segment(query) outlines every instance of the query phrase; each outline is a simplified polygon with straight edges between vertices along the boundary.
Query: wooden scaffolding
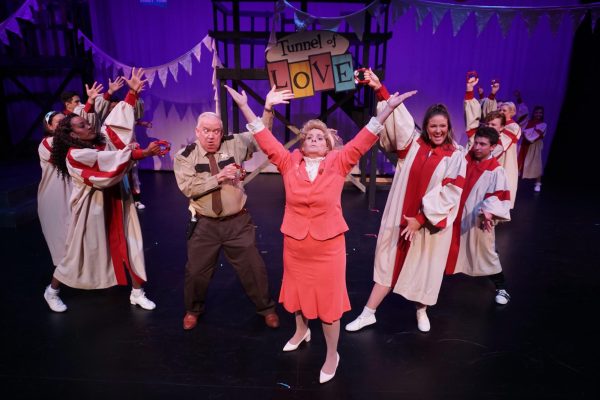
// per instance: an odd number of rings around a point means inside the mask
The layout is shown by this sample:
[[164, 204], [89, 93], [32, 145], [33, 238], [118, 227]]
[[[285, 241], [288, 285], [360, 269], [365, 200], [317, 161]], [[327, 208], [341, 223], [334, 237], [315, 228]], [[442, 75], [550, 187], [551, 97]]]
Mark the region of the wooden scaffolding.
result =
[[[240, 121], [238, 107], [228, 108], [228, 95], [223, 85], [228, 84], [236, 90], [242, 89], [259, 103], [264, 105], [265, 99], [250, 87], [246, 81], [268, 80], [267, 70], [264, 66], [264, 52], [271, 32], [275, 9], [273, 0], [264, 1], [263, 10], [255, 10], [257, 1], [241, 0], [212, 0], [213, 10], [213, 28], [208, 34], [215, 40], [218, 53], [222, 60], [224, 67], [217, 70], [220, 93], [220, 112], [223, 119], [225, 133], [229, 131], [229, 109], [233, 110], [231, 117], [234, 131], [239, 132]], [[383, 24], [378, 24], [376, 18], [368, 12], [364, 13], [364, 35], [360, 41], [347, 23], [342, 22], [337, 33], [345, 37], [350, 43], [348, 53], [352, 55], [354, 67], [371, 67], [380, 79], [384, 79], [387, 51], [387, 43], [392, 35], [388, 30], [389, 12], [389, 0], [380, 0], [381, 13], [378, 19]], [[318, 118], [326, 122], [329, 116], [338, 109], [346, 113], [358, 128], [362, 128], [373, 114], [375, 104], [373, 91], [367, 86], [358, 86], [357, 90], [337, 93], [333, 90], [320, 92], [320, 113]], [[362, 190], [368, 192], [368, 208], [374, 208], [376, 192], [376, 166], [377, 154], [381, 149], [375, 146], [362, 159], [359, 165], [361, 173], [360, 179], [352, 178], [354, 184]], [[291, 147], [298, 139], [299, 128], [291, 123], [291, 107], [288, 103], [283, 114], [275, 110], [275, 117], [286, 126], [285, 137], [286, 147]], [[294, 33], [296, 29], [293, 18], [286, 18], [285, 12], [275, 30], [278, 38]], [[326, 3], [340, 5], [340, 2], [321, 0], [299, 1], [301, 11], [313, 14], [319, 14], [318, 9]], [[340, 10], [343, 15], [356, 10], [357, 6], [364, 7], [372, 3], [372, 0], [349, 0], [342, 4], [355, 6], [353, 10]], [[268, 165], [268, 160], [247, 178], [247, 182]], [[317, 30], [316, 23], [312, 23], [306, 30]], [[371, 167], [367, 170], [367, 159]]]

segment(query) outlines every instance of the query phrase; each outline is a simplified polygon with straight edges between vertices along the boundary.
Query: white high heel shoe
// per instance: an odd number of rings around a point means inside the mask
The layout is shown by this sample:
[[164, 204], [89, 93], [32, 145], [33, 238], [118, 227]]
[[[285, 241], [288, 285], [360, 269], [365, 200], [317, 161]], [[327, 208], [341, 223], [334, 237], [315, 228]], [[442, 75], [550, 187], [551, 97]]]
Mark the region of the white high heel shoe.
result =
[[431, 328], [431, 325], [428, 317], [425, 310], [422, 311], [418, 310], [416, 314], [417, 316], [417, 323], [418, 329], [422, 332], [429, 332]]
[[330, 374], [324, 373], [321, 369], [320, 373], [319, 382], [322, 384], [327, 382], [331, 380], [335, 376], [340, 359], [339, 353], [336, 353], [336, 367], [333, 373], [334, 374]]
[[296, 350], [303, 341], [310, 342], [311, 338], [311, 334], [310, 329], [307, 329], [306, 333], [305, 334], [301, 339], [299, 343], [295, 344], [293, 344], [289, 341], [284, 345], [283, 351], [287, 352]]

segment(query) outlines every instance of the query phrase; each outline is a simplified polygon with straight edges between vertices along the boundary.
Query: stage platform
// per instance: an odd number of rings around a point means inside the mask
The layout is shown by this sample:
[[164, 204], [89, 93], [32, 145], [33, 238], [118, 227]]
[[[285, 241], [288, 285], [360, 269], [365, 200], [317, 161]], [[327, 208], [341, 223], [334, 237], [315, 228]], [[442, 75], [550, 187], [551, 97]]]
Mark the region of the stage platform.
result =
[[[413, 304], [392, 293], [377, 311], [377, 324], [355, 333], [342, 332], [339, 347], [341, 361], [335, 379], [324, 385], [319, 384], [318, 375], [326, 349], [319, 322], [312, 321], [313, 341], [288, 354], [281, 349], [294, 332], [294, 317], [278, 306], [282, 326], [275, 331], [266, 327], [246, 297], [231, 267], [222, 258], [209, 290], [206, 313], [193, 331], [183, 331], [183, 275], [186, 258], [185, 229], [188, 215], [186, 200], [177, 188], [172, 172], [142, 172], [142, 199], [148, 208], [140, 212], [148, 276], [147, 294], [158, 306], [152, 313], [129, 305], [129, 287], [92, 291], [63, 288], [62, 297], [69, 308], [64, 315], [50, 312], [42, 296], [54, 268], [37, 220], [12, 228], [0, 228], [3, 267], [0, 381], [5, 398], [16, 399], [180, 399], [595, 399], [598, 394], [598, 296], [600, 285], [600, 219], [597, 195], [572, 193], [545, 182], [541, 193], [534, 194], [531, 182], [521, 182], [512, 222], [497, 227], [497, 246], [513, 300], [506, 306], [495, 305], [493, 285], [485, 278], [445, 277], [438, 304], [430, 309], [431, 333], [418, 332]], [[342, 201], [350, 230], [347, 234], [347, 284], [353, 310], [343, 316], [342, 326], [351, 321], [363, 308], [372, 286], [373, 255], [387, 191], [378, 192], [376, 209], [367, 209], [367, 196], [348, 183]], [[248, 186], [248, 207], [257, 226], [257, 245], [267, 264], [272, 295], [277, 298], [282, 276], [282, 237], [278, 229], [283, 215], [284, 195], [280, 175], [261, 175]]]

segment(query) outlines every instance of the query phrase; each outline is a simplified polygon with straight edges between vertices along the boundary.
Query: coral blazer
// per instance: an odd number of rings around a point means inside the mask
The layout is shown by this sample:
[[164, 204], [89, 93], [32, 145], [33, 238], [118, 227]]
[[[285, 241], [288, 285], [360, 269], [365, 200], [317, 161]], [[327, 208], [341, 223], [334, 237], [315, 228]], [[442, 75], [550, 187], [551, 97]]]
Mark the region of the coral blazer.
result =
[[365, 127], [350, 141], [341, 150], [331, 150], [320, 164], [317, 177], [311, 182], [306, 171], [304, 158], [300, 150], [288, 151], [266, 128], [255, 134], [256, 141], [272, 163], [277, 167], [283, 178], [286, 196], [286, 201], [284, 217], [280, 230], [284, 234], [301, 241], [309, 234], [316, 240], [327, 240], [345, 232], [349, 229], [343, 217], [341, 205], [341, 194], [347, 175], [358, 162], [361, 156], [369, 150], [378, 139], [377, 135], [371, 132]]

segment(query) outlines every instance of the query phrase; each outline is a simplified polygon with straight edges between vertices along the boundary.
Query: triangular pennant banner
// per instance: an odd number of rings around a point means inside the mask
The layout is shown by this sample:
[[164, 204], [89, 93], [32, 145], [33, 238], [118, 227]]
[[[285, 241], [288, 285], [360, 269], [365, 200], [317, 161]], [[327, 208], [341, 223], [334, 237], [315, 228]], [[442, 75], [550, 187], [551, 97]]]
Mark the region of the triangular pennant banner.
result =
[[19, 24], [16, 18], [9, 20], [4, 29], [9, 30], [17, 35], [22, 38], [22, 35], [20, 29]]
[[157, 70], [159, 79], [164, 87], [166, 87], [166, 83], [168, 75], [168, 71], [169, 71], [168, 67], [162, 67]]
[[0, 41], [4, 43], [5, 45], [9, 45], [9, 41], [8, 36], [5, 30], [4, 29], [0, 29]]
[[148, 80], [148, 86], [151, 87], [153, 83], [155, 78], [156, 70], [154, 69], [146, 69], [145, 72], [146, 79]]
[[528, 33], [530, 36], [535, 29], [539, 21], [540, 12], [530, 11], [524, 11], [521, 15], [527, 27]]
[[179, 66], [178, 62], [176, 62], [169, 65], [168, 68], [172, 75], [175, 81], [176, 82], [177, 82], [178, 66]]
[[593, 8], [595, 9], [591, 9], [591, 18], [592, 34], [595, 30], [596, 24], [598, 20], [600, 17], [600, 8]]
[[298, 11], [294, 11], [294, 22], [297, 31], [301, 31], [305, 30], [307, 26], [311, 24], [313, 22], [313, 18], [308, 14], [303, 12]]
[[318, 21], [322, 29], [338, 32], [337, 31], [341, 22], [341, 19], [335, 18], [320, 18]]
[[179, 62], [179, 63], [187, 73], [187, 74], [191, 76], [192, 74], [192, 60], [191, 53], [187, 53], [189, 54], [184, 55]]
[[416, 4], [414, 7], [415, 9], [416, 27], [418, 31], [421, 27], [425, 19], [429, 13], [429, 9], [425, 6]]
[[20, 16], [17, 17], [19, 18], [28, 21], [32, 21], [33, 19], [33, 15], [32, 11], [30, 7], [25, 7], [23, 10], [23, 11]]
[[346, 17], [347, 22], [352, 28], [359, 40], [361, 42], [363, 37], [364, 31], [364, 25], [365, 21], [364, 10], [363, 12], [359, 12], [352, 15]]
[[431, 12], [433, 24], [433, 32], [431, 33], [435, 34], [436, 31], [443, 18], [447, 11], [447, 8], [442, 6], [441, 7], [435, 6], [428, 6], [430, 12]]
[[479, 36], [487, 24], [489, 20], [493, 14], [493, 12], [485, 10], [477, 10], [475, 12], [477, 27], [477, 36]]
[[380, 4], [379, 0], [375, 0], [367, 7], [367, 11], [374, 17], [377, 18], [379, 15], [381, 11]]
[[122, 64], [121, 63], [120, 68], [121, 69], [123, 76], [126, 78], [131, 78], [132, 68], [126, 65]]
[[[201, 46], [202, 42], [200, 43], [199, 43], [195, 46], [194, 47], [191, 52], [194, 55], [198, 62], [200, 62], [201, 56]], [[211, 48], [207, 46], [209, 49]], [[191, 63], [191, 60], [190, 61]]]
[[562, 22], [564, 17], [564, 12], [560, 10], [555, 10], [557, 11], [548, 11], [548, 15], [550, 27], [552, 34], [556, 34], [557, 33]]
[[182, 120], [184, 119], [188, 108], [188, 104], [186, 103], [174, 103], [174, 105], [180, 120]]
[[458, 8], [451, 8], [450, 13], [452, 22], [453, 32], [453, 36], [457, 36], [458, 33], [463, 25], [470, 15], [470, 11], [466, 9]]
[[576, 10], [572, 10], [569, 12], [572, 22], [573, 26], [572, 24], [573, 31], [577, 30], [579, 26], [584, 18], [586, 14], [586, 10], [584, 9], [578, 9]]
[[514, 10], [504, 9], [497, 12], [498, 21], [500, 26], [503, 37], [506, 37], [516, 14]]
[[391, 7], [392, 20], [392, 24], [396, 24], [394, 23], [403, 15], [407, 12], [409, 8], [409, 4], [404, 2], [403, 0], [392, 0]]

